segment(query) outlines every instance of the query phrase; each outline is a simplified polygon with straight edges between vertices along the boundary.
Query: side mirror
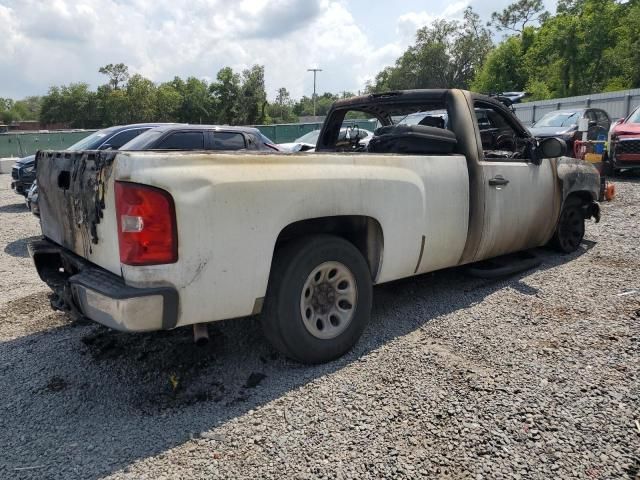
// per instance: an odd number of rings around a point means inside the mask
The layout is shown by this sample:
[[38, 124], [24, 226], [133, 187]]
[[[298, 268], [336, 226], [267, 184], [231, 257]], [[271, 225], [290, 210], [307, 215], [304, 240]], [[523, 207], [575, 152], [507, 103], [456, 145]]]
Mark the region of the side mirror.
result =
[[555, 158], [565, 156], [568, 150], [566, 142], [560, 138], [550, 137], [539, 141], [535, 139], [531, 138], [530, 154], [531, 164], [540, 165], [545, 158]]
[[566, 142], [559, 138], [551, 137], [543, 140], [539, 142], [537, 151], [538, 150], [542, 158], [555, 158], [560, 157], [566, 155], [568, 150]]

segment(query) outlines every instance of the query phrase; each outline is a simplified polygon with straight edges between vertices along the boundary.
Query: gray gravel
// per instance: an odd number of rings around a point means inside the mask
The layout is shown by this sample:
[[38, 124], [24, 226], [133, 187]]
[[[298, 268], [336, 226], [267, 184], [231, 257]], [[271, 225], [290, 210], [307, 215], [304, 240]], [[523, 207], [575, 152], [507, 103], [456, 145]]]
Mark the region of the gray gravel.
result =
[[47, 294], [26, 256], [25, 238], [38, 235], [38, 223], [7, 188], [8, 175], [0, 177], [0, 478], [92, 478], [133, 479], [192, 478], [584, 478], [589, 479], [640, 478], [640, 298], [640, 177], [617, 180], [618, 198], [603, 207], [603, 222], [589, 225], [582, 250], [566, 257], [543, 249], [541, 267], [497, 282], [470, 278], [459, 268], [375, 288], [373, 322], [353, 352], [334, 363], [315, 367], [300, 366], [275, 354], [262, 337], [256, 320], [221, 322], [211, 327], [213, 342], [203, 350], [193, 347], [189, 329], [151, 334], [120, 334], [93, 324], [72, 324], [66, 316], [48, 309]]

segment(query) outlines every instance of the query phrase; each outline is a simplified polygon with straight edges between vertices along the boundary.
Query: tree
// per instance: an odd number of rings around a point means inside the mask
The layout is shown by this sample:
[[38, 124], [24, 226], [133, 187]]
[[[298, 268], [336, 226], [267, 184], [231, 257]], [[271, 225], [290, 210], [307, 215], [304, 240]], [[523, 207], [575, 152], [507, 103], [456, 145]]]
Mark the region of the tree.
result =
[[558, 14], [546, 20], [539, 29], [535, 39], [524, 58], [530, 82], [545, 82], [553, 96], [558, 97], [586, 94], [604, 90], [611, 78], [633, 77], [633, 68], [625, 70], [625, 58], [633, 58], [637, 53], [637, 49], [617, 48], [635, 34], [637, 39], [638, 24], [618, 33], [620, 25], [633, 16], [632, 5], [619, 4], [612, 0], [580, 0], [572, 2], [564, 2]]
[[14, 105], [14, 110], [17, 114], [21, 120], [37, 120], [39, 119], [42, 101], [42, 97], [38, 96], [30, 96], [20, 100], [16, 101]]
[[215, 82], [209, 86], [210, 93], [212, 97], [217, 122], [224, 124], [235, 125], [241, 123], [241, 109], [240, 105], [241, 89], [241, 83], [240, 76], [234, 72], [230, 67], [225, 67], [218, 72]]
[[538, 23], [542, 23], [549, 17], [549, 13], [544, 9], [544, 5], [542, 0], [518, 0], [511, 4], [501, 12], [493, 12], [491, 16], [491, 20], [488, 25], [494, 26], [499, 31], [507, 30], [513, 32], [522, 33], [529, 24]]
[[104, 66], [99, 69], [99, 73], [106, 74], [109, 78], [109, 85], [114, 89], [118, 89], [120, 85], [126, 82], [129, 78], [128, 67], [122, 63], [116, 64], [108, 64]]
[[154, 83], [138, 74], [131, 76], [126, 86], [126, 90], [128, 113], [128, 123], [134, 123], [149, 122], [156, 121], [156, 87]]
[[[323, 116], [327, 114], [329, 109], [334, 102], [339, 99], [339, 96], [328, 92], [326, 92], [316, 97], [316, 116]], [[313, 116], [313, 98], [304, 95], [299, 101], [294, 104], [292, 109], [294, 114], [297, 116]]]
[[242, 123], [246, 125], [251, 125], [264, 123], [266, 115], [267, 98], [266, 93], [264, 79], [264, 66], [255, 65], [248, 69], [244, 70], [242, 74], [242, 86], [241, 91], [242, 101], [240, 106], [242, 114]]
[[481, 25], [479, 16], [469, 6], [465, 11], [463, 21], [437, 20], [430, 25], [417, 30], [415, 44], [409, 47], [392, 67], [387, 67], [378, 74], [370, 87], [372, 91], [419, 88], [468, 88], [476, 73], [482, 64], [492, 46], [491, 36], [489, 31]]
[[182, 81], [179, 77], [175, 77], [173, 82], [182, 97], [182, 104], [178, 110], [179, 114], [179, 121], [189, 123], [207, 123], [214, 121], [214, 114], [213, 103], [209, 91], [209, 85], [205, 80], [201, 80], [194, 77], [188, 77], [186, 81]]
[[43, 123], [55, 123], [59, 122], [68, 123], [71, 127], [89, 128], [95, 126], [97, 119], [97, 95], [89, 89], [89, 85], [81, 82], [51, 88], [46, 96], [43, 97], [40, 117]]
[[278, 89], [275, 104], [274, 113], [277, 119], [282, 122], [291, 122], [294, 118], [292, 111], [292, 107], [293, 103], [291, 99], [290, 94], [286, 88], [282, 87]]
[[182, 103], [182, 97], [180, 93], [170, 81], [159, 85], [155, 92], [155, 100], [154, 98], [156, 116], [155, 121], [164, 122], [171, 122], [178, 118], [179, 114], [179, 110]]
[[97, 126], [104, 127], [115, 125], [123, 124], [127, 123], [129, 108], [128, 103], [128, 99], [126, 90], [118, 89], [114, 89], [109, 85], [103, 85], [98, 88], [96, 93], [98, 109], [98, 116]]
[[533, 27], [528, 27], [522, 32], [522, 36], [510, 36], [503, 41], [490, 52], [481, 68], [477, 71], [471, 86], [472, 90], [484, 93], [496, 93], [510, 91], [520, 91], [524, 90], [528, 81], [528, 73], [524, 61], [525, 54], [535, 38], [536, 33]]

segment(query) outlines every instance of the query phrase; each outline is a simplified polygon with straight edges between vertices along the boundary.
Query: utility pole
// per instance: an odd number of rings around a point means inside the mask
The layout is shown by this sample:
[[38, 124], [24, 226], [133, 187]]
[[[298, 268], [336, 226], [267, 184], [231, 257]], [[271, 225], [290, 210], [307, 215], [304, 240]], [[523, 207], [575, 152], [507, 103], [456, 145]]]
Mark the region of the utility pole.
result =
[[313, 115], [316, 116], [316, 78], [317, 72], [321, 72], [322, 70], [323, 69], [316, 68], [312, 68], [307, 70], [308, 71], [313, 72], [314, 79], [313, 98]]

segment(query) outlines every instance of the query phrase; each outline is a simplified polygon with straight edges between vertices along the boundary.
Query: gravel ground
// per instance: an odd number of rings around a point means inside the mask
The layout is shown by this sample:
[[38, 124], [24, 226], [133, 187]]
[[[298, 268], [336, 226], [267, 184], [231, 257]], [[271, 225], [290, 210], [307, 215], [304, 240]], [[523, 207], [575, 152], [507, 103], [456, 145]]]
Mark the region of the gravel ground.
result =
[[457, 268], [376, 288], [372, 322], [354, 351], [336, 362], [316, 367], [301, 366], [275, 354], [264, 340], [255, 320], [221, 322], [211, 327], [213, 341], [202, 350], [193, 346], [189, 328], [154, 334], [120, 334], [94, 324], [71, 324], [66, 316], [48, 309], [47, 293], [27, 259], [25, 239], [38, 234], [38, 224], [7, 187], [8, 175], [0, 175], [0, 468], [0, 478], [100, 478], [123, 479], [203, 478], [585, 478], [589, 479], [640, 478], [640, 241], [640, 177], [617, 180], [618, 198], [603, 207], [603, 222], [589, 225], [582, 249], [567, 257], [542, 249], [543, 265], [533, 270], [498, 281], [474, 279]]

